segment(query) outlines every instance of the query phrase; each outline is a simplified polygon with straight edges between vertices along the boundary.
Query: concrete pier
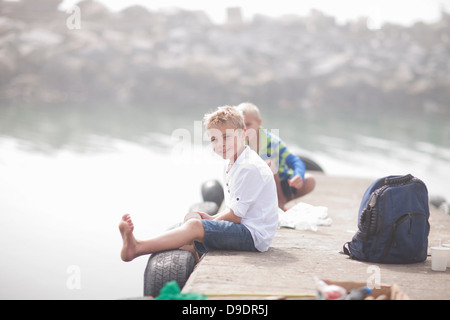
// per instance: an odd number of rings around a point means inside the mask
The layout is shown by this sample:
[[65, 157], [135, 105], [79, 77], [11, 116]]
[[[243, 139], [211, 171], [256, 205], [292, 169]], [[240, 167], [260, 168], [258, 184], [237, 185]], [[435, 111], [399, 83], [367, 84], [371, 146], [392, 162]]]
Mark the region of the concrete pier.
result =
[[[269, 251], [262, 253], [219, 251], [211, 252], [203, 256], [183, 288], [183, 292], [192, 292], [203, 293], [211, 299], [263, 299], [271, 296], [298, 299], [313, 299], [316, 291], [314, 277], [338, 282], [345, 281], [363, 283], [371, 282], [389, 286], [395, 284], [411, 299], [450, 299], [450, 268], [445, 272], [431, 271], [431, 256], [425, 262], [405, 265], [379, 264], [355, 261], [340, 253], [345, 242], [350, 241], [357, 230], [357, 216], [363, 193], [373, 180], [354, 178], [336, 177], [315, 173], [317, 188], [310, 194], [298, 200], [316, 206], [326, 206], [333, 221], [331, 226], [319, 226], [317, 231], [304, 231], [288, 229], [279, 229]], [[431, 227], [429, 238], [429, 246], [438, 244], [440, 239], [450, 241], [450, 215], [440, 211], [430, 205], [431, 215], [429, 220]], [[291, 201], [288, 206], [294, 206], [298, 201]]]

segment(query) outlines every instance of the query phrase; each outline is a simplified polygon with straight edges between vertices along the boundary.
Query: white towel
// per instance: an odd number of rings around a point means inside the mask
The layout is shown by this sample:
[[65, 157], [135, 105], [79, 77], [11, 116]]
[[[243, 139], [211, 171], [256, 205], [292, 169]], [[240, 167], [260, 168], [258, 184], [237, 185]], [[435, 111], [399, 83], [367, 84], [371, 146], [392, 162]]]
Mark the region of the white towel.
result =
[[279, 228], [290, 228], [298, 230], [308, 230], [317, 231], [319, 225], [324, 226], [330, 226], [332, 222], [332, 219], [328, 217], [328, 208], [323, 206], [313, 206], [306, 203], [300, 202], [293, 207], [284, 212], [280, 208], [279, 213]]

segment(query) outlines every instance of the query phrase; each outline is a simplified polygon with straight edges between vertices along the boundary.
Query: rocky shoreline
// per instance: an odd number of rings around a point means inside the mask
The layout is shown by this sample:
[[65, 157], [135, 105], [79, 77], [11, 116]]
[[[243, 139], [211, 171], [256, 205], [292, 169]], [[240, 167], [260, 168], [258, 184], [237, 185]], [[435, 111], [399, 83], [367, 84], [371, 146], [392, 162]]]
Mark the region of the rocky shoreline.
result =
[[145, 105], [172, 108], [240, 103], [246, 99], [273, 108], [292, 110], [343, 110], [394, 109], [430, 113], [449, 114], [450, 88], [450, 14], [443, 11], [441, 21], [431, 24], [417, 23], [410, 27], [387, 24], [376, 30], [367, 29], [367, 17], [341, 26], [333, 18], [315, 10], [305, 17], [291, 15], [276, 19], [258, 15], [250, 21], [239, 19], [239, 8], [230, 11], [228, 24], [214, 24], [204, 12], [179, 10], [151, 12], [141, 6], [133, 6], [118, 12], [112, 12], [98, 2], [88, 0], [78, 3], [81, 24], [79, 29], [68, 28], [70, 13], [58, 10], [60, 0], [25, 0], [13, 2], [1, 0], [0, 5], [0, 99], [1, 105], [30, 104], [73, 105], [103, 103], [114, 105]]

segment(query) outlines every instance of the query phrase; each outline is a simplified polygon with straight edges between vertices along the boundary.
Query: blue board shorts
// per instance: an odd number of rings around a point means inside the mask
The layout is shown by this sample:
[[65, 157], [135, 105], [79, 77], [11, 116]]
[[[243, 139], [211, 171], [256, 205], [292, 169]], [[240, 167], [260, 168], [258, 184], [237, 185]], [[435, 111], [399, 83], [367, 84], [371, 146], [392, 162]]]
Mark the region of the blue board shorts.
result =
[[255, 248], [253, 239], [251, 233], [244, 225], [222, 220], [201, 220], [205, 232], [204, 237], [202, 242], [194, 241], [194, 247], [198, 253], [206, 253], [213, 250], [224, 250], [247, 251], [257, 252], [258, 250]]

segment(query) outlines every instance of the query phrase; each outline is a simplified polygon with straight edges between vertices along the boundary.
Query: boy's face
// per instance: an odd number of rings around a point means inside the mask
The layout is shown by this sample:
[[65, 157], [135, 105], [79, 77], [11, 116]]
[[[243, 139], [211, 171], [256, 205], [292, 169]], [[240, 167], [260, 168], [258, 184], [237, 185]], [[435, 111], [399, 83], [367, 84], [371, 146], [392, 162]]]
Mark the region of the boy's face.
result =
[[207, 129], [207, 133], [210, 139], [213, 151], [224, 159], [229, 159], [234, 161], [238, 152], [245, 146], [245, 129], [236, 129], [225, 126], [219, 127]]

